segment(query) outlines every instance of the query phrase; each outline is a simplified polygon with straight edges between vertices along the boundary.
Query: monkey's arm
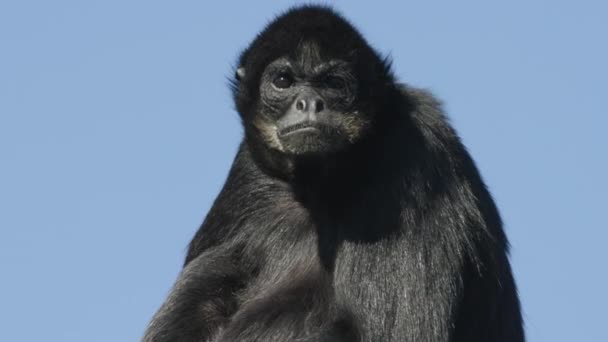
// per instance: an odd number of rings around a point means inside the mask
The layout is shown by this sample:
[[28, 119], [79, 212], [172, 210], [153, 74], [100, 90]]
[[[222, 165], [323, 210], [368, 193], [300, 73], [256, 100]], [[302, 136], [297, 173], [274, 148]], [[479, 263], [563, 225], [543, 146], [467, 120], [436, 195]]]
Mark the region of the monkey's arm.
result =
[[243, 286], [249, 276], [248, 271], [236, 256], [237, 250], [219, 246], [201, 254], [194, 259], [184, 268], [165, 302], [154, 316], [142, 340], [144, 342], [176, 341], [191, 342], [209, 341], [221, 326], [225, 324], [237, 308], [236, 294]]

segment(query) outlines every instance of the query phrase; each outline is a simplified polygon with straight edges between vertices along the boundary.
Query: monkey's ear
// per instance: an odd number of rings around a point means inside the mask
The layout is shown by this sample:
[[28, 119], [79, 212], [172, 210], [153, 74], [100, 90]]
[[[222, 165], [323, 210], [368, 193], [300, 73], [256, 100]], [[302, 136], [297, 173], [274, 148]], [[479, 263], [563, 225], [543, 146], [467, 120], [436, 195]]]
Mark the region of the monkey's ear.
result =
[[238, 81], [242, 80], [245, 76], [246, 75], [246, 71], [244, 67], [240, 67], [236, 70], [235, 75], [235, 79]]

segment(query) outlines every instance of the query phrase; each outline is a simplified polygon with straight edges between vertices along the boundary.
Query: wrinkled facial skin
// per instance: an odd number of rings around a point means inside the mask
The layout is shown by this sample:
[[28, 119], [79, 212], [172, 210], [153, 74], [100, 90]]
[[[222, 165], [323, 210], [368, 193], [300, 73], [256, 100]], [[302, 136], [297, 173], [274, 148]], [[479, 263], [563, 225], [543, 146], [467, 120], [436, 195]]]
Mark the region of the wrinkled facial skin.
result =
[[268, 148], [290, 155], [321, 155], [335, 153], [345, 149], [363, 136], [370, 123], [370, 119], [357, 108], [357, 82], [352, 70], [347, 62], [336, 59], [322, 60], [314, 45], [305, 45], [293, 58], [281, 57], [268, 64], [262, 73], [259, 89], [259, 102], [254, 121], [254, 125]]

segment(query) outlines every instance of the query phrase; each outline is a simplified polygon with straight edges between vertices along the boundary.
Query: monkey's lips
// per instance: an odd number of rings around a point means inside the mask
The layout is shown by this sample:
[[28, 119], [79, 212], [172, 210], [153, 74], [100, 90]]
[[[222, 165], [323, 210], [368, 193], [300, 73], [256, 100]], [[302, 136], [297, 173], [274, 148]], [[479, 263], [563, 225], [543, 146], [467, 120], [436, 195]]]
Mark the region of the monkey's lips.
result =
[[307, 120], [284, 127], [278, 130], [277, 135], [281, 143], [284, 152], [291, 155], [323, 155], [331, 152], [335, 152], [345, 146], [345, 139], [341, 136], [327, 124], [314, 120]]
[[278, 135], [281, 137], [285, 137], [296, 134], [321, 134], [321, 129], [320, 125], [316, 122], [309, 121], [305, 121], [300, 123], [294, 124], [279, 130]]

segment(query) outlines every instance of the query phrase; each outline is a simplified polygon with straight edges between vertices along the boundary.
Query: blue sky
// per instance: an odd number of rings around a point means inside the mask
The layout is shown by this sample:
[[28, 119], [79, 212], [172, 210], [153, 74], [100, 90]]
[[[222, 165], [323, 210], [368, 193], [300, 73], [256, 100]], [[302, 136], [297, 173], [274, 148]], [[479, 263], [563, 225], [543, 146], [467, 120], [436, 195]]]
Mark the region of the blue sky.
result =
[[[22, 1], [0, 2], [0, 298], [0, 341], [138, 341], [150, 317], [163, 300], [180, 269], [186, 246], [222, 185], [242, 134], [226, 83], [238, 54], [270, 18], [295, 2], [283, 1], [218, 2], [186, 1]], [[396, 75], [404, 82], [429, 89], [444, 101], [446, 110], [480, 168], [500, 208], [512, 246], [512, 262], [520, 292], [530, 341], [605, 341], [608, 300], [607, 203], [608, 185], [607, 118], [608, 4], [600, 1], [514, 1], [505, 2], [469, 1], [330, 2], [352, 20], [378, 50], [393, 57]]]

